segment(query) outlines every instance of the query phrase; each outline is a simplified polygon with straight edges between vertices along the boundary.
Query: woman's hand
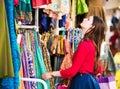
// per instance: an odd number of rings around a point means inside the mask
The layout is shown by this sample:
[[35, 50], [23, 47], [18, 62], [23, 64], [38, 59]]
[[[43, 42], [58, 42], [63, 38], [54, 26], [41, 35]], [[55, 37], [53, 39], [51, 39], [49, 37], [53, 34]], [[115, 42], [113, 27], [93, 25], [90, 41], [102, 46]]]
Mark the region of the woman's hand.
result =
[[52, 78], [52, 76], [51, 72], [46, 72], [48, 73], [42, 74], [42, 78], [45, 80]]
[[98, 77], [98, 78], [102, 76], [101, 73], [99, 73], [95, 76], [97, 77]]

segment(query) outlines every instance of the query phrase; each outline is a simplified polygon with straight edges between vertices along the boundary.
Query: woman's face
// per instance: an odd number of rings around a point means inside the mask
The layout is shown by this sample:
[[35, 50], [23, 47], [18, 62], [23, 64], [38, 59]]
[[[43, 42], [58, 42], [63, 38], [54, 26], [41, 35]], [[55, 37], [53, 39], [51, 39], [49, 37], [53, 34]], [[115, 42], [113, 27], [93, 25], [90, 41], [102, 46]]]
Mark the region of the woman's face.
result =
[[87, 31], [89, 29], [94, 25], [92, 25], [93, 21], [93, 16], [89, 16], [91, 17], [86, 18], [85, 17], [80, 25], [82, 28], [82, 29]]

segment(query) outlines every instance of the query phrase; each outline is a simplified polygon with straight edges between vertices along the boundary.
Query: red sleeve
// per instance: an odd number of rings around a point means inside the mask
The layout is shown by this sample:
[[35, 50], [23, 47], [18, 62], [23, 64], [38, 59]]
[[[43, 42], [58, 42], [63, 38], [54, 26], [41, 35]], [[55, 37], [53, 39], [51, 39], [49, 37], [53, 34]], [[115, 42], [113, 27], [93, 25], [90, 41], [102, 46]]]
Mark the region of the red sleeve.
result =
[[85, 45], [83, 41], [78, 47], [76, 51], [73, 56], [73, 60], [72, 58], [73, 62], [72, 65], [69, 69], [63, 70], [60, 71], [62, 77], [65, 78], [71, 78], [76, 75], [76, 74], [79, 70], [80, 69], [82, 64], [83, 64], [86, 54], [87, 51]]

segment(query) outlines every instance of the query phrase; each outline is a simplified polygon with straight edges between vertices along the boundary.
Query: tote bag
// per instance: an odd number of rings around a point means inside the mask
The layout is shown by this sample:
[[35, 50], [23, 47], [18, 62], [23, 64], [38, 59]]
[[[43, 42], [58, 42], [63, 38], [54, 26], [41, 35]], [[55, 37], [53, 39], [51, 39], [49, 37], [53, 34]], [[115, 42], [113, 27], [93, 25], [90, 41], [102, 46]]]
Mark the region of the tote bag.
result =
[[116, 89], [116, 82], [114, 76], [105, 76], [103, 77], [104, 76], [97, 78], [97, 80], [99, 83], [100, 89]]

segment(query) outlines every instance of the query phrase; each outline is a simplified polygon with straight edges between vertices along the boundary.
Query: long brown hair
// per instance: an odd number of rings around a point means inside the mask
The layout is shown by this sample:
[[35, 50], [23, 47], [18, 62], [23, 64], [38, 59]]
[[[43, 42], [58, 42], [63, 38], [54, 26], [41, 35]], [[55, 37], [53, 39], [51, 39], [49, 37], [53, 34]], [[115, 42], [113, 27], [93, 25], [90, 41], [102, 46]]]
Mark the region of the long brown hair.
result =
[[87, 33], [84, 35], [84, 41], [86, 39], [90, 39], [94, 41], [96, 52], [95, 60], [94, 65], [94, 73], [96, 74], [98, 70], [98, 59], [100, 56], [100, 49], [102, 41], [105, 39], [105, 24], [102, 19], [101, 19], [97, 16], [93, 16], [93, 24], [92, 24], [94, 27], [89, 28], [93, 30], [89, 30], [91, 31]]

